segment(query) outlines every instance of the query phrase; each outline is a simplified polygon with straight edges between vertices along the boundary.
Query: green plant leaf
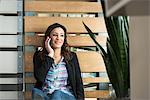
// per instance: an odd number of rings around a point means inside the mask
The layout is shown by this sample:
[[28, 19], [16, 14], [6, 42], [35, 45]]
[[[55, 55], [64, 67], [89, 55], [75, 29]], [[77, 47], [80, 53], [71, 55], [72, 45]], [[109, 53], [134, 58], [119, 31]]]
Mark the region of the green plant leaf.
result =
[[[105, 51], [102, 47], [96, 40], [96, 38], [94, 34], [87, 26], [84, 22], [82, 22], [84, 26], [88, 32], [90, 36], [96, 45], [100, 52], [101, 51], [100, 53], [102, 54], [102, 57], [104, 57], [106, 56], [106, 52]], [[106, 58], [104, 58], [104, 59], [105, 59]]]
[[108, 76], [116, 92], [117, 97], [123, 97], [127, 95], [128, 93], [128, 88], [130, 87], [129, 76], [129, 50], [128, 43], [129, 45], [128, 32], [128, 21], [126, 16], [114, 16], [108, 17], [104, 16], [107, 29], [108, 34], [107, 43], [107, 52], [105, 52], [105, 51], [101, 45], [96, 41], [96, 38], [94, 34], [87, 26], [83, 21], [84, 26], [88, 32], [90, 36], [96, 45], [96, 46], [100, 52], [103, 58], [106, 68]]

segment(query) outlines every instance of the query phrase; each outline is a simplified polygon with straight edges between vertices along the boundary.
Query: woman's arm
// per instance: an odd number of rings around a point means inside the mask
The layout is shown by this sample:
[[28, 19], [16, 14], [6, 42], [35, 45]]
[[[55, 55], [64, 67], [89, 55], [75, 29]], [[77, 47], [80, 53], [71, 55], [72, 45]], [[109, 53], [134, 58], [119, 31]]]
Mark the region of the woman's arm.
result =
[[79, 64], [76, 53], [73, 53], [73, 57], [75, 68], [76, 82], [76, 87], [77, 99], [80, 100], [84, 100], [84, 92], [82, 79], [81, 75], [81, 71], [79, 65]]
[[39, 82], [42, 82], [43, 84], [47, 71], [52, 64], [54, 62], [52, 58], [48, 56], [45, 56], [45, 60], [41, 60], [40, 53], [42, 51], [36, 51], [34, 54], [33, 59], [34, 71], [34, 75], [35, 79]]

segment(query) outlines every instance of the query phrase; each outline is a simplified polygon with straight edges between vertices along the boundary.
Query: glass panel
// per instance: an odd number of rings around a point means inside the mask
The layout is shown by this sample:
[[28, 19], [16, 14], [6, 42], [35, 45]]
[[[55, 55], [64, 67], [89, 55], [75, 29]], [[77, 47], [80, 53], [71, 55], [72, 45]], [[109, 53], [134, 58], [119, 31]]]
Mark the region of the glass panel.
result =
[[17, 16], [0, 16], [0, 34], [17, 34], [17, 25], [18, 27], [17, 22]]
[[0, 84], [17, 84], [18, 82], [17, 83], [18, 78], [0, 78]]
[[18, 92], [16, 91], [6, 91], [8, 92], [4, 91], [0, 91], [0, 99], [3, 100], [18, 100]]
[[0, 13], [17, 13], [17, 0], [0, 0]]
[[1, 60], [0, 67], [0, 73], [17, 73], [17, 51], [0, 51], [0, 62]]
[[0, 47], [17, 47], [17, 35], [0, 35]]

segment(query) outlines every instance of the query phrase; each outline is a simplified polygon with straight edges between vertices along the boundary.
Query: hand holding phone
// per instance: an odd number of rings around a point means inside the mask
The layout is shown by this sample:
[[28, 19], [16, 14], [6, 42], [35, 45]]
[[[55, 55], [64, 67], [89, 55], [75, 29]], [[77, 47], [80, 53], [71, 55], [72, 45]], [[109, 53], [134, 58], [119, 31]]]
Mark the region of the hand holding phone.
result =
[[45, 43], [45, 47], [48, 53], [48, 57], [49, 56], [53, 58], [54, 54], [54, 51], [51, 46], [51, 38], [49, 37], [47, 37]]

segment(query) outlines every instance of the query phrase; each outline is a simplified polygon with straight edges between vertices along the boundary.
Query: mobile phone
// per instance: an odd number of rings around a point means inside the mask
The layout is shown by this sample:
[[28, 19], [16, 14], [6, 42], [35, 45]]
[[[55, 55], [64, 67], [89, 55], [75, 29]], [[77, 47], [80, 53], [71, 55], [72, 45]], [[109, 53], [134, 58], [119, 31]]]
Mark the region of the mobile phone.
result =
[[[53, 40], [50, 40], [49, 45], [52, 46], [52, 42], [51, 41]], [[49, 38], [51, 39], [50, 36]]]

